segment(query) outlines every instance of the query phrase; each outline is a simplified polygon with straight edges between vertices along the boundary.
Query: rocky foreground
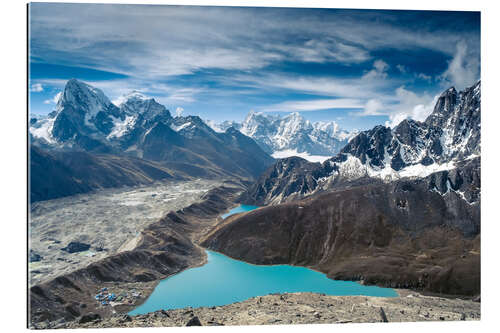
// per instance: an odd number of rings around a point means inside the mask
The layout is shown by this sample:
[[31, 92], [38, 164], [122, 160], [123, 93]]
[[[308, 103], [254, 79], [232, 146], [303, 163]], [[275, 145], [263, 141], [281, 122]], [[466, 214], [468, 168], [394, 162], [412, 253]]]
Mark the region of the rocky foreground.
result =
[[[245, 301], [228, 305], [215, 307], [187, 308], [175, 310], [163, 310], [138, 316], [118, 315], [103, 319], [96, 315], [86, 315], [78, 320], [67, 323], [60, 323], [50, 328], [83, 328], [134, 327], [189, 326], [245, 325], [338, 323], [353, 323], [436, 321], [480, 320], [480, 303], [472, 300], [444, 298], [433, 296], [425, 296], [412, 292], [400, 290], [400, 296], [391, 298], [356, 296], [329, 296], [321, 294], [309, 293], [277, 294], [251, 298]], [[45, 328], [44, 323], [40, 323], [38, 328]]]

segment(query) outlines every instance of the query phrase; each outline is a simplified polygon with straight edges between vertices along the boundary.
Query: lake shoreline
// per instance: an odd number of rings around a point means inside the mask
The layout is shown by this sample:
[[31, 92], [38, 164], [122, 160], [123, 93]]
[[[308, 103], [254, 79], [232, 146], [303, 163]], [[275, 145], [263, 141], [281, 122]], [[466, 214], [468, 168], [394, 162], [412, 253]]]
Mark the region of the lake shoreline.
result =
[[[190, 270], [184, 270], [161, 281], [153, 292], [144, 303], [128, 313], [132, 316], [162, 310], [171, 310], [189, 307], [214, 306], [222, 306], [244, 301], [253, 297], [259, 297], [276, 293], [304, 293], [309, 292], [337, 296], [356, 296], [395, 297], [399, 296], [394, 289], [375, 286], [366, 286], [354, 281], [345, 281], [329, 279], [324, 273], [312, 270], [306, 267], [289, 265], [253, 265], [240, 260], [235, 260], [221, 253], [205, 249], [207, 257], [206, 263]], [[224, 293], [228, 288], [232, 293]]]

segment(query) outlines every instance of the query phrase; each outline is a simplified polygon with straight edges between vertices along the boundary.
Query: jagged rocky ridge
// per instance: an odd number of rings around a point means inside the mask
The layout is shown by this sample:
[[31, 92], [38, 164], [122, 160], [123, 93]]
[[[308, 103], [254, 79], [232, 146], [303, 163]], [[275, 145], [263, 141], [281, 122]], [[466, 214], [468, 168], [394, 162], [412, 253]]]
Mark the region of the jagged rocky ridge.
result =
[[237, 129], [242, 133], [252, 138], [259, 144], [262, 149], [270, 154], [281, 151], [288, 151], [299, 153], [307, 153], [311, 155], [315, 155], [332, 156], [340, 151], [356, 133], [350, 133], [339, 128], [335, 122], [311, 122], [303, 118], [299, 113], [295, 112], [283, 117], [275, 115], [267, 115], [263, 113], [250, 111], [242, 123], [238, 123], [233, 121], [226, 121], [216, 125], [214, 122], [209, 122], [210, 126], [218, 131], [224, 131], [230, 127]]
[[[100, 90], [75, 79], [71, 79], [67, 83], [54, 111], [47, 117], [30, 119], [29, 135], [32, 146], [37, 147], [39, 151], [76, 152], [84, 152], [96, 155], [93, 159], [100, 159], [104, 154], [129, 158], [128, 162], [146, 160], [159, 164], [173, 177], [187, 175], [197, 177], [228, 177], [251, 178], [256, 177], [266, 169], [274, 160], [257, 145], [253, 140], [231, 127], [222, 133], [216, 132], [196, 116], [180, 117], [172, 117], [169, 111], [162, 105], [138, 92], [134, 92], [122, 98], [122, 103], [116, 107]], [[43, 175], [46, 170], [36, 170], [39, 165], [55, 165], [51, 162], [45, 161], [38, 163], [31, 163], [32, 176]], [[38, 179], [31, 178], [33, 182], [45, 188], [51, 187], [47, 177]], [[72, 170], [67, 168], [69, 178], [81, 179], [81, 174], [71, 175]], [[54, 197], [41, 195], [38, 199], [43, 200]], [[84, 182], [79, 188], [93, 187]], [[36, 156], [50, 157], [49, 154], [42, 153]]]
[[[453, 87], [442, 93], [435, 106], [433, 113], [423, 122], [406, 119], [393, 129], [381, 125], [360, 133], [355, 137], [335, 156], [321, 164], [308, 162], [295, 157], [279, 160], [264, 173], [242, 198], [246, 203], [265, 204], [273, 204], [293, 200], [336, 187], [343, 183], [373, 178], [390, 181], [406, 177], [424, 177], [435, 172], [454, 169], [459, 162], [480, 157], [480, 104], [481, 98], [479, 81], [473, 86], [458, 93]], [[450, 190], [458, 190], [452, 186]]]

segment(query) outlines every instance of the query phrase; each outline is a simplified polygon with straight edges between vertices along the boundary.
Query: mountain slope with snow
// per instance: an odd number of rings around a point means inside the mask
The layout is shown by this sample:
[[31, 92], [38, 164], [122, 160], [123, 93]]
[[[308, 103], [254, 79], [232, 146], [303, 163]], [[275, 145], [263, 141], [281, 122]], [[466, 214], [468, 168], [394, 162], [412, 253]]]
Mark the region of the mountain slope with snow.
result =
[[135, 91], [120, 98], [117, 106], [108, 99], [102, 91], [78, 80], [71, 79], [67, 83], [54, 111], [47, 117], [33, 116], [30, 120], [29, 134], [31, 144], [46, 150], [67, 151], [80, 151], [92, 153], [119, 155], [144, 159], [160, 163], [172, 170], [177, 170], [181, 173], [188, 172], [197, 177], [256, 177], [274, 161], [272, 157], [265, 153], [253, 140], [230, 128], [224, 131], [216, 132], [197, 116], [173, 117], [168, 110], [154, 99]]
[[[304, 164], [296, 168], [297, 163], [288, 159], [280, 161], [264, 174], [248, 193], [246, 198], [250, 201], [257, 198], [265, 203], [277, 203], [302, 197], [337, 186], [339, 184], [360, 179], [379, 179], [386, 182], [408, 177], [427, 177], [434, 173], [453, 170], [459, 165], [480, 159], [481, 150], [480, 143], [480, 110], [481, 98], [480, 81], [471, 87], [459, 92], [452, 87], [441, 94], [431, 115], [423, 122], [406, 119], [393, 129], [379, 125], [370, 130], [361, 132], [355, 137], [335, 156], [320, 164], [312, 164], [308, 168], [314, 168], [307, 183], [307, 192], [304, 186], [296, 186], [290, 183], [304, 178]], [[287, 194], [279, 190], [283, 188], [289, 188]], [[289, 189], [297, 188], [296, 192]]]
[[324, 160], [326, 156], [332, 156], [339, 152], [340, 150], [355, 134], [340, 129], [337, 123], [333, 122], [317, 122], [313, 123], [305, 119], [298, 113], [292, 113], [284, 117], [251, 111], [241, 124], [227, 121], [217, 124], [210, 122], [209, 125], [216, 130], [221, 131], [226, 129], [231, 126], [238, 130], [242, 133], [252, 138], [260, 145], [262, 149], [276, 157], [280, 158], [292, 156], [302, 156], [309, 159], [309, 156], [313, 156], [309, 160]]

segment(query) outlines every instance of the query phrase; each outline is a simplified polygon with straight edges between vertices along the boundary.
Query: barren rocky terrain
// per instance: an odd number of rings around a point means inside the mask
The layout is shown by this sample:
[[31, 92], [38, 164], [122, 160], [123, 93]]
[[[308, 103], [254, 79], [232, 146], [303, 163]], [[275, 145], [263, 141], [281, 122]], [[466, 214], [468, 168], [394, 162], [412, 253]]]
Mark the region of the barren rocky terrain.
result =
[[[203, 264], [204, 260], [203, 251], [195, 244], [221, 219], [216, 217], [228, 209], [239, 191], [235, 188], [217, 187], [202, 196], [202, 200], [175, 212], [170, 212], [157, 222], [150, 224], [142, 230], [140, 240], [132, 250], [114, 254], [73, 272], [58, 277], [30, 288], [32, 319], [29, 326], [33, 328], [125, 327], [217, 325], [292, 324], [404, 321], [476, 320], [480, 318], [480, 303], [467, 299], [426, 296], [407, 290], [398, 290], [400, 297], [384, 298], [357, 296], [328, 296], [320, 294], [304, 293], [261, 296], [225, 306], [166, 310], [132, 317], [125, 314], [143, 302], [153, 290], [159, 280], [188, 268]], [[108, 287], [110, 291], [124, 297], [113, 306], [101, 306], [92, 298], [102, 287]]]
[[[34, 285], [51, 279], [62, 274], [76, 270], [113, 254], [133, 249], [140, 240], [140, 231], [150, 224], [157, 221], [170, 211], [176, 211], [199, 200], [204, 193], [220, 184], [220, 181], [202, 179], [190, 181], [166, 181], [147, 186], [104, 190], [97, 192], [33, 203], [31, 211], [29, 230], [31, 255], [33, 258], [29, 264], [30, 272], [30, 285]], [[72, 241], [91, 246], [88, 250], [70, 253], [64, 250]]]
[[[118, 313], [126, 313], [142, 303], [151, 293], [159, 281], [182, 270], [204, 264], [206, 260], [206, 254], [197, 244], [200, 237], [221, 220], [220, 215], [234, 205], [234, 200], [242, 191], [241, 183], [225, 182], [222, 186], [218, 186], [201, 195], [198, 201], [175, 211], [168, 212], [160, 219], [145, 226], [140, 232], [140, 239], [124, 247], [131, 247], [125, 251], [118, 251], [79, 268], [31, 286], [29, 290], [29, 301], [30, 315], [28, 326], [33, 328], [77, 320], [93, 314], [106, 318]], [[108, 288], [110, 292], [123, 297], [121, 300], [104, 305], [94, 297], [104, 288]]]
[[470, 300], [454, 299], [423, 295], [399, 289], [400, 297], [389, 298], [357, 296], [330, 296], [311, 293], [276, 294], [252, 298], [245, 301], [223, 306], [179, 309], [175, 310], [164, 310], [137, 316], [117, 315], [104, 319], [95, 316], [84, 317], [81, 323], [76, 321], [69, 323], [60, 323], [50, 327], [57, 328], [71, 328], [136, 327], [186, 326], [205, 325], [209, 326], [226, 325], [248, 325], [338, 323], [364, 323], [383, 322], [385, 318], [388, 322], [480, 320], [480, 303]]
[[[424, 296], [414, 291], [399, 290], [400, 297], [382, 298], [359, 296], [331, 296], [307, 293], [262, 296], [225, 306], [193, 309], [164, 310], [132, 317], [125, 313], [144, 302], [160, 280], [186, 269], [204, 264], [206, 258], [200, 246], [210, 233], [238, 220], [242, 223], [256, 214], [270, 208], [263, 208], [221, 220], [220, 215], [231, 207], [243, 188], [235, 184], [225, 183], [202, 194], [187, 207], [185, 202], [180, 203], [181, 209], [164, 213], [162, 217], [151, 223], [144, 222], [138, 239], [124, 237], [121, 242], [114, 244], [114, 252], [89, 264], [80, 263], [80, 268], [32, 286], [30, 290], [30, 328], [124, 327], [216, 325], [290, 324], [395, 321], [410, 321], [475, 320], [480, 318], [480, 304], [469, 297], [465, 299], [436, 296]], [[139, 202], [146, 206], [156, 199], [167, 199], [168, 188], [165, 192], [143, 188], [120, 192], [119, 205], [125, 210]], [[117, 302], [105, 306], [96, 301], [93, 297], [104, 287], [123, 297]], [[34, 206], [34, 214], [50, 214], [50, 206]], [[114, 221], [115, 230], [103, 230], [111, 236], [121, 223]], [[300, 211], [305, 211], [309, 204], [300, 201]], [[113, 192], [107, 192], [108, 204], [113, 201]], [[380, 284], [380, 280], [376, 281], [361, 279], [370, 284]], [[58, 243], [60, 253], [68, 244]], [[192, 191], [201, 189], [199, 183], [193, 186]], [[74, 201], [75, 206], [86, 203]], [[471, 254], [475, 258], [479, 255]]]

